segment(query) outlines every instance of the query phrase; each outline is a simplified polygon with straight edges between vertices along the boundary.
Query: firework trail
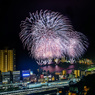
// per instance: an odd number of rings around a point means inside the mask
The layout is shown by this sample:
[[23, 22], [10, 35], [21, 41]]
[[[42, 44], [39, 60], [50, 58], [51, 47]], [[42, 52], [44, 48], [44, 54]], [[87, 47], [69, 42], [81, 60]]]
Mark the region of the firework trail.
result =
[[67, 54], [69, 57], [69, 59], [75, 59], [76, 58], [77, 59], [82, 56], [85, 52], [88, 46], [88, 40], [85, 35], [79, 32], [75, 31], [70, 33], [69, 34], [69, 41], [67, 42], [69, 42], [67, 46]]
[[23, 44], [24, 44], [24, 47], [27, 47], [28, 51], [29, 51], [31, 56], [38, 60], [38, 64], [40, 61], [42, 64], [42, 60], [43, 62], [47, 62], [49, 61], [44, 61], [45, 60], [56, 58], [61, 58], [62, 56], [67, 57], [72, 59], [81, 57], [84, 53], [85, 52], [87, 47], [88, 47], [88, 44], [86, 36], [79, 32], [74, 31], [74, 30], [68, 18], [64, 16], [57, 12], [53, 12], [48, 10], [43, 11], [41, 10], [40, 12], [36, 11], [36, 13], [30, 13], [30, 17], [25, 19], [25, 21], [22, 21], [20, 27], [21, 25], [21, 32], [19, 34]]

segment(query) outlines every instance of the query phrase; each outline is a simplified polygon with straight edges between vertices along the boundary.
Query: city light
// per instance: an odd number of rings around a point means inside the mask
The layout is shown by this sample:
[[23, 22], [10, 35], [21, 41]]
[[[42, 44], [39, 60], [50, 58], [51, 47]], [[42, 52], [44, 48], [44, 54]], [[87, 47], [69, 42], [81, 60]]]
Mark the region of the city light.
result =
[[30, 76], [30, 74], [23, 74], [23, 76]]

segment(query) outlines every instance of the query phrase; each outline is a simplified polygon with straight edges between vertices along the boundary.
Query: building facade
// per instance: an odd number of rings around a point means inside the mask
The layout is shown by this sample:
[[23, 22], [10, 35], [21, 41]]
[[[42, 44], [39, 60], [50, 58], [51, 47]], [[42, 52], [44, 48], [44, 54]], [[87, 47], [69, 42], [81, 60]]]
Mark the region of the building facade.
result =
[[20, 71], [14, 71], [12, 72], [13, 78], [13, 83], [18, 82], [20, 82]]
[[13, 79], [12, 72], [10, 71], [8, 72], [2, 72], [2, 83], [12, 83]]
[[16, 56], [15, 51], [16, 50], [12, 49], [11, 50], [7, 48], [3, 50], [0, 50], [0, 71], [3, 72], [13, 71], [16, 70], [15, 59], [15, 54]]
[[23, 82], [26, 82], [30, 81], [30, 70], [22, 70], [22, 74]]
[[2, 81], [2, 75], [0, 70], [0, 84]]

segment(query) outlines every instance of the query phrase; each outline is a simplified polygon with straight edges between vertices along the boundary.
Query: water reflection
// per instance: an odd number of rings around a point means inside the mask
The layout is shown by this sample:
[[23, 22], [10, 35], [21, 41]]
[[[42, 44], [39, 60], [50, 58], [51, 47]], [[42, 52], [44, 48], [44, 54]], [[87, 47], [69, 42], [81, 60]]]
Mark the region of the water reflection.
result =
[[75, 69], [75, 65], [74, 64], [72, 65], [67, 66], [69, 67], [65, 66], [64, 67], [56, 65], [54, 66], [48, 65], [50, 66], [39, 67], [42, 69], [46, 71], [50, 70], [48, 71], [53, 72], [55, 71], [60, 72], [65, 69], [69, 75], [72, 71], [73, 70]]

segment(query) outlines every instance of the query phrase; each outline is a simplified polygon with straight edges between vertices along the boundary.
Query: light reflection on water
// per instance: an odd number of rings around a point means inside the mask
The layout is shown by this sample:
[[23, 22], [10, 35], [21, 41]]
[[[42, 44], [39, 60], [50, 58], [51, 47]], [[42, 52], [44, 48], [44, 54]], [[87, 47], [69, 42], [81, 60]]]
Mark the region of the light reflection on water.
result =
[[57, 72], [61, 72], [62, 70], [66, 70], [66, 71], [69, 75], [72, 71], [73, 70], [75, 69], [75, 65], [73, 64], [71, 65], [67, 66], [69, 67], [66, 66], [62, 67], [57, 65], [53, 66], [49, 65], [50, 66], [46, 66], [40, 67], [40, 68], [46, 71], [50, 70], [48, 71], [52, 72], [57, 71]]

